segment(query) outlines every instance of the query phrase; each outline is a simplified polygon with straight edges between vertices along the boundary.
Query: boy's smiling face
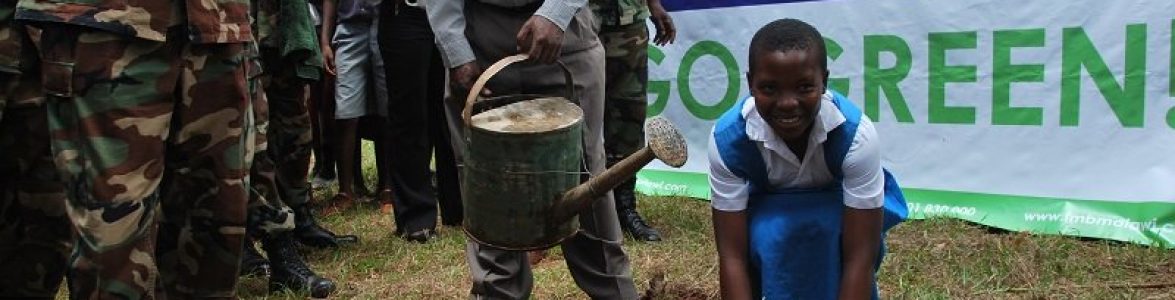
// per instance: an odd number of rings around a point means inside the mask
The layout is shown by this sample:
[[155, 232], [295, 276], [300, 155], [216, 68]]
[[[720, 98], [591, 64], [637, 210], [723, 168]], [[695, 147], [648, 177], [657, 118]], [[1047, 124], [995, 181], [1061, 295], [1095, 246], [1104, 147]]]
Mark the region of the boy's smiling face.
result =
[[805, 50], [774, 51], [770, 50], [759, 51], [753, 59], [751, 71], [748, 75], [751, 91], [758, 112], [777, 135], [789, 143], [804, 142], [811, 127], [815, 120], [826, 85], [828, 73], [821, 65], [823, 58], [810, 48]]

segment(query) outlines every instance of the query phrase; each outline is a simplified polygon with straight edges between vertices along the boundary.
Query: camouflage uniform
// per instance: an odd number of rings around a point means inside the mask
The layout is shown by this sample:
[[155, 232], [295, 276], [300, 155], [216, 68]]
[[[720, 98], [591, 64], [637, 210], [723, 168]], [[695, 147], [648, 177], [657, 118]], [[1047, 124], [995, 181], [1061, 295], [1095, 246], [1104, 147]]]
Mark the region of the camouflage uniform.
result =
[[71, 260], [70, 295], [75, 298], [234, 298], [245, 222], [245, 119], [250, 103], [246, 81], [245, 45], [252, 40], [247, 0], [102, 0], [80, 1], [20, 0], [15, 17], [35, 25], [29, 32], [39, 51], [55, 163], [68, 188], [67, 213], [79, 235]]
[[[271, 113], [270, 108], [273, 103], [269, 99], [269, 95], [281, 94], [281, 78], [274, 82], [274, 74], [269, 74], [270, 69], [266, 69], [267, 72], [257, 74], [257, 78], [250, 77], [250, 87], [254, 94], [255, 142], [255, 155], [250, 170], [249, 213], [248, 230], [250, 235], [266, 235], [282, 232], [294, 231], [294, 213], [284, 201], [280, 192], [281, 186], [277, 181], [277, 170], [281, 165], [275, 163], [272, 153], [276, 152], [276, 148], [270, 148], [270, 141], [281, 136], [270, 135], [270, 120]], [[253, 2], [256, 19], [255, 31], [258, 47], [273, 49], [275, 39], [271, 38], [276, 27], [278, 11], [277, 2], [272, 0], [258, 0]], [[279, 67], [263, 55], [260, 48], [256, 48], [253, 58], [256, 66]], [[280, 115], [274, 115], [273, 120], [282, 119]]]
[[[275, 0], [260, 0], [255, 2], [257, 19], [256, 32], [260, 47], [260, 62], [264, 69], [261, 79], [268, 105], [268, 133], [263, 136], [267, 141], [268, 151], [265, 158], [257, 158], [257, 164], [270, 165], [269, 172], [274, 172], [272, 189], [261, 189], [261, 195], [274, 201], [271, 205], [264, 207], [250, 206], [250, 221], [264, 222], [258, 228], [268, 228], [261, 233], [271, 233], [270, 228], [294, 229], [283, 224], [291, 208], [309, 208], [310, 200], [310, 186], [308, 178], [310, 169], [310, 157], [313, 139], [311, 134], [307, 90], [308, 83], [317, 79], [323, 69], [316, 67], [309, 69], [300, 64], [300, 60], [321, 58], [322, 53], [304, 51], [282, 56], [282, 42], [277, 30], [281, 4]], [[311, 26], [308, 31], [315, 33]], [[310, 213], [307, 209], [303, 213]]]
[[[590, 4], [598, 22], [601, 26], [599, 36], [605, 49], [606, 69], [604, 129], [606, 160], [609, 167], [643, 147], [645, 142], [643, 128], [647, 109], [648, 53], [649, 36], [645, 21], [650, 15], [646, 0], [590, 0]], [[622, 228], [640, 240], [649, 241], [660, 241], [659, 232], [647, 226], [636, 211], [634, 188], [635, 178], [621, 183], [613, 190], [618, 217]]]
[[[247, 143], [253, 147], [247, 150], [247, 164], [250, 170], [249, 179], [249, 195], [247, 217], [247, 232], [252, 236], [262, 236], [294, 230], [294, 220], [292, 210], [283, 202], [278, 193], [279, 186], [276, 180], [276, 171], [278, 167], [269, 154], [270, 105], [266, 93], [267, 89], [263, 88], [264, 82], [258, 72], [250, 75], [250, 89], [252, 96], [252, 127], [247, 136]], [[253, 63], [259, 70], [262, 65], [260, 54], [260, 50], [254, 48], [250, 53]]]
[[[257, 224], [249, 229], [269, 228], [257, 233], [264, 234], [287, 229], [288, 215], [292, 211], [294, 218], [294, 236], [304, 244], [316, 247], [335, 247], [340, 237], [318, 225], [310, 209], [311, 187], [308, 179], [313, 138], [308, 104], [307, 89], [309, 83], [320, 78], [322, 71], [321, 53], [307, 2], [303, 0], [262, 0], [256, 2], [258, 39], [260, 47], [260, 61], [264, 70], [261, 79], [268, 107], [267, 150], [264, 158], [258, 158], [258, 162], [264, 169], [268, 163], [273, 166], [272, 188], [259, 190], [268, 201], [269, 205], [252, 207], [250, 220]], [[352, 240], [354, 236], [343, 236], [343, 240]]]
[[649, 15], [645, 0], [592, 0], [590, 4], [601, 26], [600, 37], [605, 49], [606, 61], [606, 77], [605, 146], [609, 166], [643, 147], [643, 126], [646, 114], [647, 68], [647, 50], [649, 38], [645, 22]]
[[[253, 130], [249, 136], [250, 154], [251, 186], [248, 210], [247, 237], [242, 258], [242, 274], [269, 274], [269, 288], [271, 292], [283, 290], [302, 290], [317, 298], [327, 297], [336, 288], [331, 280], [316, 275], [305, 263], [295, 248], [294, 235], [289, 232], [307, 232], [306, 220], [313, 220], [308, 209], [295, 212], [293, 208], [306, 208], [310, 191], [307, 179], [311, 141], [309, 117], [305, 97], [308, 80], [316, 79], [321, 72], [320, 56], [306, 1], [293, 0], [260, 0], [253, 2], [253, 13], [257, 17], [254, 29], [257, 34], [257, 43], [251, 44], [249, 56], [252, 63], [265, 71], [260, 74], [251, 73], [249, 82], [253, 97]], [[258, 238], [267, 254], [268, 261], [257, 252], [252, 243], [252, 237]], [[287, 42], [299, 38], [298, 42]]]
[[67, 259], [73, 243], [72, 228], [65, 212], [65, 190], [56, 175], [51, 154], [46, 114], [37, 73], [35, 55], [29, 55], [25, 31], [12, 20], [16, 0], [0, 0], [0, 111], [3, 115], [0, 119], [0, 270], [8, 270], [4, 276], [0, 276], [0, 297], [25, 298], [50, 298], [55, 296], [66, 271]]

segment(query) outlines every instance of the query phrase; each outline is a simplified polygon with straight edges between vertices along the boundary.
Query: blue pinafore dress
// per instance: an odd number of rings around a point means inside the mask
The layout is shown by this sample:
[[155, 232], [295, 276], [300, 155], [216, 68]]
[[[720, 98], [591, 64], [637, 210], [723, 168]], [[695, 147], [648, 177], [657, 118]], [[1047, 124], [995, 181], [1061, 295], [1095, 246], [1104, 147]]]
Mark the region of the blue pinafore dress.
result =
[[[714, 136], [722, 160], [733, 173], [749, 182], [751, 190], [747, 208], [748, 218], [749, 258], [751, 266], [752, 288], [756, 298], [771, 299], [837, 299], [841, 275], [841, 242], [843, 203], [842, 181], [843, 177], [842, 164], [855, 136], [861, 117], [861, 110], [840, 94], [833, 92], [833, 103], [847, 120], [830, 132], [823, 145], [825, 161], [835, 179], [827, 187], [812, 189], [773, 189], [768, 182], [766, 168], [758, 147], [746, 135], [746, 121], [740, 112], [746, 99], [741, 101], [718, 120]], [[885, 232], [905, 219], [908, 213], [906, 202], [898, 185], [891, 173], [884, 169], [884, 220], [877, 269], [885, 252]], [[874, 283], [873, 299], [878, 299], [877, 287]]]

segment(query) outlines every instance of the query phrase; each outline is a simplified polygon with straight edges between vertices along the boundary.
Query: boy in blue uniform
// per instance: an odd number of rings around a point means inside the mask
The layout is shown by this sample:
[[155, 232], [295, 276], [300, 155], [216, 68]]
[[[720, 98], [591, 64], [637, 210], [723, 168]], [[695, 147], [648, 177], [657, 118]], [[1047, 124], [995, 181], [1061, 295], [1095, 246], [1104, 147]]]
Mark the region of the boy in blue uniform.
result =
[[724, 299], [865, 299], [878, 297], [875, 274], [884, 253], [884, 232], [906, 217], [905, 202], [895, 181], [881, 166], [880, 142], [873, 125], [852, 103], [839, 94], [826, 89], [828, 74], [825, 47], [820, 33], [810, 25], [794, 19], [782, 19], [766, 25], [755, 34], [750, 45], [748, 79], [752, 97], [739, 103], [718, 120], [711, 137], [709, 155], [714, 229], [719, 256], [721, 293]]

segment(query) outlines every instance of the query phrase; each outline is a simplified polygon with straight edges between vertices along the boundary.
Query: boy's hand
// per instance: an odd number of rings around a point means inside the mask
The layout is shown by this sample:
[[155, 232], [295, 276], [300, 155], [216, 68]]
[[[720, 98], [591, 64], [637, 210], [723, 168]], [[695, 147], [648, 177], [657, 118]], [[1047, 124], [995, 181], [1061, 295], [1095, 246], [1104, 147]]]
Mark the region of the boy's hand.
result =
[[534, 15], [524, 24], [516, 36], [518, 51], [522, 53], [527, 53], [531, 59], [547, 64], [553, 63], [560, 55], [564, 31], [545, 17]]
[[651, 18], [657, 31], [653, 43], [659, 46], [663, 46], [674, 42], [676, 37], [676, 30], [671, 17], [670, 16], [658, 0], [648, 2]]
[[335, 55], [332, 49], [328, 43], [321, 45], [323, 57], [323, 64], [325, 71], [329, 74], [333, 76], [337, 75], [335, 67]]

